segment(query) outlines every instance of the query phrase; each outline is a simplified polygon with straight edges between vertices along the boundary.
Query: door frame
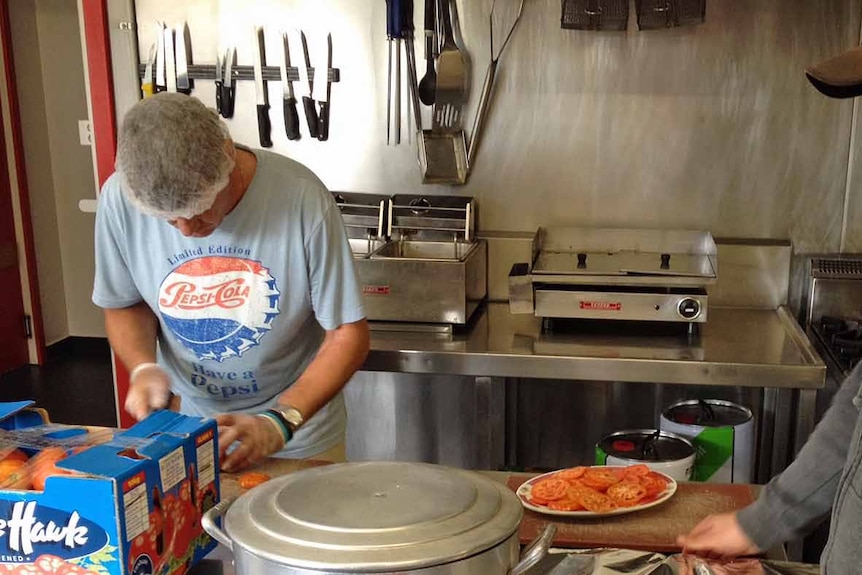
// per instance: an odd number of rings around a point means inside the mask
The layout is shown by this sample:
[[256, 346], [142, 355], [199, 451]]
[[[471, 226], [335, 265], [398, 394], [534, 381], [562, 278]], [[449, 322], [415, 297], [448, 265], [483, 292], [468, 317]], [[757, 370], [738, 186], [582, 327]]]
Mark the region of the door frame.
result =
[[[92, 124], [94, 162], [98, 189], [102, 186], [107, 178], [113, 173], [116, 148], [117, 122], [111, 54], [109, 13], [106, 0], [78, 0], [81, 25], [89, 111]], [[112, 351], [115, 396], [116, 402], [115, 411], [120, 428], [128, 428], [136, 421], [123, 409], [129, 386], [129, 375], [125, 367]]]
[[[13, 196], [17, 193], [19, 213], [15, 215], [21, 230], [21, 237], [17, 239], [22, 242], [24, 259], [18, 264], [22, 281], [23, 310], [31, 316], [32, 340], [30, 347], [30, 362], [43, 366], [46, 360], [46, 352], [35, 245], [30, 206], [29, 193], [17, 88], [9, 11], [9, 0], [0, 0], [0, 42], [3, 55], [3, 63], [6, 82], [2, 87], [3, 99], [7, 103], [11, 129], [11, 134], [6, 136], [7, 142], [11, 136], [11, 145], [6, 148], [6, 161], [12, 163], [9, 167], [9, 180], [10, 190]], [[17, 187], [12, 186], [12, 172], [17, 180]]]

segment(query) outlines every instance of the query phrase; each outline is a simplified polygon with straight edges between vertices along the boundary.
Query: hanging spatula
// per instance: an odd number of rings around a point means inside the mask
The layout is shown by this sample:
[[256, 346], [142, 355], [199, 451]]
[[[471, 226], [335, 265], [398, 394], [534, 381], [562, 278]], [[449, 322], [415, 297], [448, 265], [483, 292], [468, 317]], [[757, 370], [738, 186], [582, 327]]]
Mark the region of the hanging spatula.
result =
[[467, 87], [467, 69], [464, 56], [455, 42], [452, 26], [449, 0], [440, 0], [440, 8], [439, 13], [443, 29], [443, 44], [437, 62], [437, 77], [435, 99], [432, 123], [432, 131], [443, 133], [457, 132], [462, 129], [462, 106], [466, 103]]

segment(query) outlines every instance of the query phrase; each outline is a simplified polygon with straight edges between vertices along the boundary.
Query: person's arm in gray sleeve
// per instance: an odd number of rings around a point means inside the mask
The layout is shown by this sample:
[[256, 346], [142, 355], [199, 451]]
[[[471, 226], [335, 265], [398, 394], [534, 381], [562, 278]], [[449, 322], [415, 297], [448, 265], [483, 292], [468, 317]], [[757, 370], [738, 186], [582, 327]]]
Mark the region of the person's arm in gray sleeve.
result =
[[781, 474], [772, 480], [762, 492], [757, 501], [737, 514], [737, 518], [743, 531], [761, 549], [767, 549], [776, 544], [802, 536], [828, 515], [833, 504], [841, 475], [846, 461], [859, 411], [853, 402], [860, 389], [862, 375], [861, 366], [848, 377], [835, 397], [831, 406], [793, 463]]

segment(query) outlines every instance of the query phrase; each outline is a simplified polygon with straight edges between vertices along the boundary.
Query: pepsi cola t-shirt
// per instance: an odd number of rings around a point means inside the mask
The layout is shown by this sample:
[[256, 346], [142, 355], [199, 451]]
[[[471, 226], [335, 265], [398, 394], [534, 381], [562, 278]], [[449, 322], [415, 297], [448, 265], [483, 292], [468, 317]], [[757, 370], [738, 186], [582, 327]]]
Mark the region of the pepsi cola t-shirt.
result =
[[[183, 413], [208, 417], [220, 412], [259, 411], [274, 405], [279, 395], [300, 376], [317, 352], [326, 330], [364, 318], [359, 287], [339, 210], [323, 184], [310, 170], [288, 158], [262, 150], [252, 150], [258, 159], [257, 170], [248, 191], [212, 235], [205, 238], [187, 238], [164, 220], [144, 215], [125, 199], [118, 175], [107, 179], [99, 198], [96, 222], [96, 274], [92, 301], [102, 308], [123, 308], [145, 301], [160, 321], [158, 362], [169, 370], [174, 392], [181, 396]], [[341, 393], [302, 427], [280, 456], [305, 458], [335, 446], [342, 438], [347, 422]]]

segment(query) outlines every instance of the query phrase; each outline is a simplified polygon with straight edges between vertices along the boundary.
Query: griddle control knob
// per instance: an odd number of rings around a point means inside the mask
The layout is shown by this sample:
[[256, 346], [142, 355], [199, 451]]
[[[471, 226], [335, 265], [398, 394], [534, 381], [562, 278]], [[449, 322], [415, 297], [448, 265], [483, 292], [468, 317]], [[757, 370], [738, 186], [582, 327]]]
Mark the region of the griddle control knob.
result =
[[678, 312], [681, 317], [688, 320], [692, 320], [698, 317], [701, 312], [701, 305], [698, 300], [691, 298], [685, 298], [678, 303]]
[[582, 269], [586, 268], [586, 264], [587, 254], [585, 253], [578, 253], [577, 256], [577, 267], [578, 269]]

